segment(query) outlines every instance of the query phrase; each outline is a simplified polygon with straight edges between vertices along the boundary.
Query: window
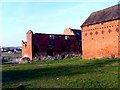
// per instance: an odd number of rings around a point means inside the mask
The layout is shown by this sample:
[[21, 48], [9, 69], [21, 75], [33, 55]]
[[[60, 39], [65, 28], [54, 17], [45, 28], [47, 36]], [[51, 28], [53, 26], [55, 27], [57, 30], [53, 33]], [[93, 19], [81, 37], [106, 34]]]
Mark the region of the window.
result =
[[65, 36], [65, 40], [70, 40], [70, 36]]
[[54, 35], [49, 35], [50, 39], [54, 39]]

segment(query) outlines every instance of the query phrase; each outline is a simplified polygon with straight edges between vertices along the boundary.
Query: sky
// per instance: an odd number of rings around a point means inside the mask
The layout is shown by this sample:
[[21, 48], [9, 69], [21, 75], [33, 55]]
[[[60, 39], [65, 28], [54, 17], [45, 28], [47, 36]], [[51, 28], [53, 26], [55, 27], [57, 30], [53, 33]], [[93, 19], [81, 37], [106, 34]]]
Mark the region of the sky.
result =
[[82, 24], [92, 12], [93, 12], [107, 8], [112, 6], [118, 4], [118, 1], [116, 0], [108, 0], [110, 1], [97, 2], [93, 1], [95, 2], [85, 1], [87, 2], [82, 1], [76, 2], [41, 2], [31, 2], [33, 1], [25, 2], [12, 2], [3, 1], [5, 2], [0, 2], [0, 46], [21, 46], [21, 40], [27, 41], [26, 40], [26, 33], [28, 30], [32, 30], [34, 34], [35, 33], [42, 33], [59, 34], [63, 34], [65, 28], [81, 29], [80, 27]]

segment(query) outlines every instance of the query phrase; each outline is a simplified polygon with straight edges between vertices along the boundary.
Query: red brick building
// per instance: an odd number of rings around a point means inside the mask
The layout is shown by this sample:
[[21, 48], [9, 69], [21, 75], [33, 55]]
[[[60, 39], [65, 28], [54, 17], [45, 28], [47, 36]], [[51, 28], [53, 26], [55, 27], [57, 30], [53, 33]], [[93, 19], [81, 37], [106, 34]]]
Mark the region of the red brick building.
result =
[[[53, 34], [48, 34], [38, 33], [34, 33], [30, 30], [29, 30], [26, 35], [27, 36], [26, 39], [27, 37], [27, 42], [22, 41], [22, 57], [29, 57], [31, 60], [35, 58], [39, 58], [40, 59], [42, 57], [46, 56], [50, 55], [48, 56], [53, 56], [60, 55], [64, 53], [70, 54], [71, 53], [76, 53], [81, 54], [79, 53], [83, 50], [82, 49], [79, 44], [79, 41], [78, 40], [79, 40], [81, 39], [77, 36], [73, 35], [69, 35]], [[77, 37], [78, 39], [77, 41]]]
[[82, 25], [81, 27], [82, 29], [82, 57], [83, 59], [94, 58], [98, 58], [107, 57], [112, 58], [119, 57], [120, 59], [120, 4], [118, 5], [116, 5], [99, 11], [95, 12], [92, 13], [86, 20]]
[[79, 29], [75, 29], [67, 28], [65, 29], [64, 30], [64, 35], [75, 35], [76, 38], [79, 45], [80, 50], [80, 54], [82, 54], [82, 37], [81, 30]]

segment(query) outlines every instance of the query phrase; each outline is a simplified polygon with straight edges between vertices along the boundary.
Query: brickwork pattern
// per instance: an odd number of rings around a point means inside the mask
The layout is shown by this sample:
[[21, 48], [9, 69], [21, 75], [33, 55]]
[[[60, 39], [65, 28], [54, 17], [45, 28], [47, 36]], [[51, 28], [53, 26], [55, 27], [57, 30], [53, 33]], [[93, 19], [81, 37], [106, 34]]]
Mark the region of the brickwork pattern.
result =
[[120, 53], [119, 48], [120, 43], [119, 40], [120, 39], [119, 36], [120, 36], [119, 31], [120, 33], [119, 24], [119, 20], [112, 20], [114, 21], [105, 22], [92, 25], [87, 26], [83, 26], [82, 29], [82, 57], [83, 59], [94, 58], [98, 58], [107, 57], [112, 58], [119, 57], [119, 54], [117, 53]]

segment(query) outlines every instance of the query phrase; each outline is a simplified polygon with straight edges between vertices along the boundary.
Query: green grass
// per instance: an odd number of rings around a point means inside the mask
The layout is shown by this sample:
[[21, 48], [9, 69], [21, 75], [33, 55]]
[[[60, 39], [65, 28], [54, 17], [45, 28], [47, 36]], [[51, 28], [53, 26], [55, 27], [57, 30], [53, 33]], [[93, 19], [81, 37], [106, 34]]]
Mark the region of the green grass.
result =
[[27, 64], [3, 64], [2, 67], [2, 87], [5, 88], [118, 88], [119, 81], [118, 80], [118, 69], [119, 65], [118, 63], [118, 59], [96, 59], [86, 60], [82, 60], [78, 58], [70, 58], [66, 59], [53, 61], [42, 61], [34, 62]]

